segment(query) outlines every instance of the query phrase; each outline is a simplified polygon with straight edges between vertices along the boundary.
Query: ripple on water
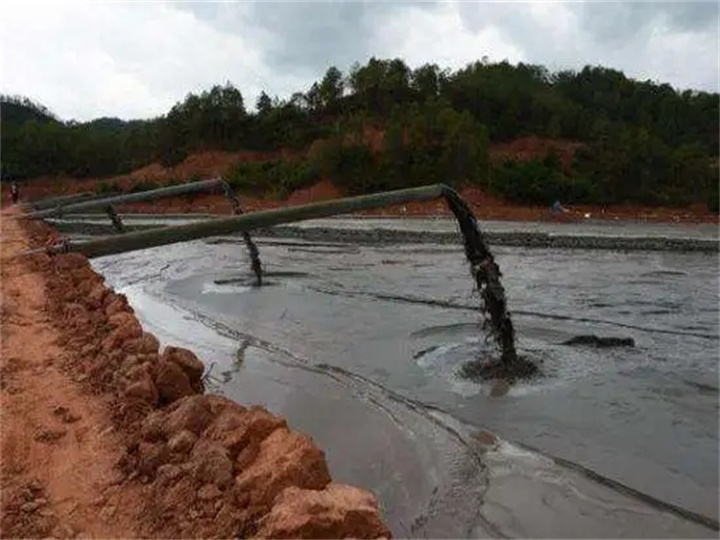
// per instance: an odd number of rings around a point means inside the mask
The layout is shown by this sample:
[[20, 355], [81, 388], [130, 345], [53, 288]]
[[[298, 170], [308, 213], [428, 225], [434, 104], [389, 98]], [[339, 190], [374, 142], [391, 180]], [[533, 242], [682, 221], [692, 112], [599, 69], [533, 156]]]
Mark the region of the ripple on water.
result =
[[525, 337], [518, 344], [519, 355], [530, 358], [541, 367], [541, 375], [526, 381], [518, 381], [505, 390], [500, 391], [495, 382], [484, 383], [465, 379], [459, 372], [465, 363], [495, 352], [493, 344], [484, 338], [476, 336], [477, 325], [467, 324], [459, 324], [426, 328], [413, 333], [412, 337], [419, 340], [421, 345], [415, 350], [413, 357], [417, 365], [430, 377], [444, 380], [452, 392], [463, 397], [481, 394], [497, 397], [502, 396], [519, 397], [548, 392], [580, 380], [602, 377], [606, 379], [647, 363], [646, 355], [635, 349], [612, 349], [576, 348], [564, 346], [557, 342], [552, 335], [541, 337]]
[[[490, 403], [492, 385], [464, 381], [455, 375], [459, 366], [483, 351], [484, 342], [464, 339], [477, 334], [476, 301], [447, 303], [447, 299], [469, 290], [460, 247], [444, 252], [389, 248], [381, 254], [366, 249], [356, 258], [334, 254], [293, 252], [274, 246], [263, 247], [263, 263], [282, 268], [310, 269], [311, 277], [276, 278], [284, 287], [249, 292], [253, 281], [213, 285], [200, 294], [204, 282], [240, 275], [236, 248], [189, 243], [167, 248], [95, 260], [114, 285], [138, 282], [170, 296], [176, 294], [205, 308], [213, 320], [226, 307], [235, 327], [262, 335], [276, 323], [277, 309], [248, 313], [232, 294], [250, 297], [260, 305], [286, 300], [285, 288], [309, 304], [301, 332], [269, 334], [282, 347], [294, 351], [302, 337], [308, 336], [316, 362], [339, 362], [392, 387], [409, 378], [395, 369], [403, 362], [388, 362], [398, 350], [414, 352], [413, 367], [438, 383], [413, 389], [414, 377], [401, 391], [422, 400], [430, 395], [434, 404], [519, 440], [527, 440], [552, 453], [569, 452], [572, 459], [661, 498], [712, 513], [717, 500], [717, 302], [716, 258], [705, 256], [572, 252], [572, 266], [565, 251], [498, 250], [501, 267], [506, 273], [520, 353], [542, 356], [544, 378], [513, 385], [506, 395]], [[557, 527], [583, 517], [573, 494], [567, 500], [541, 488], [535, 475], [530, 475], [527, 486], [507, 485], [508, 507], [528, 513], [529, 534], [558, 535]], [[234, 357], [234, 348], [203, 339], [189, 322], [160, 311], [152, 316], [159, 322], [149, 331], [172, 330], [173, 342], [193, 336], [191, 347], [206, 361]], [[635, 349], [600, 350], [559, 346], [560, 342], [577, 334], [604, 333], [635, 338], [640, 346]], [[333, 335], [315, 319], [332, 300], [315, 293], [314, 288], [353, 299], [343, 303], [344, 311], [333, 310]], [[568, 514], [547, 519], [548, 530], [539, 530], [533, 503], [561, 501]], [[376, 352], [361, 366], [354, 365], [366, 344], [357, 345], [358, 329], [377, 328], [381, 338], [371, 344]], [[657, 256], [685, 265], [688, 275], [650, 274]], [[239, 396], [253, 402], [246, 392], [257, 391], [256, 402], [269, 396], [266, 386], [259, 389], [247, 371], [232, 380], [246, 384]], [[334, 411], [325, 392], [315, 392], [318, 411]], [[305, 393], [293, 374], [284, 380], [294, 384], [282, 396]], [[325, 422], [308, 413], [308, 425], [327, 435]], [[409, 259], [405, 265], [381, 265], [381, 260]], [[438, 267], [436, 272], [412, 271], [418, 264]], [[583, 525], [570, 532], [609, 532]], [[347, 455], [327, 442], [330, 455]], [[407, 307], [408, 317], [398, 316], [400, 302]], [[265, 363], [257, 365], [258, 376], [268, 374]], [[341, 415], [336, 425], [344, 427], [350, 417]], [[304, 412], [295, 401], [287, 410]], [[632, 525], [636, 516], [616, 520]], [[510, 459], [504, 452], [498, 458], [502, 465]], [[446, 259], [458, 260], [455, 265], [441, 266]], [[531, 495], [529, 503], [512, 498]], [[348, 350], [334, 344], [347, 341]], [[404, 501], [391, 499], [397, 509]], [[421, 437], [423, 448], [433, 446]], [[385, 455], [378, 441], [377, 455]], [[473, 323], [447, 324], [470, 319]], [[633, 278], [648, 283], [639, 287]], [[421, 474], [410, 470], [407, 478]]]
[[201, 294], [237, 294], [247, 292], [251, 290], [252, 286], [248, 285], [232, 284], [218, 284], [215, 282], [203, 282], [201, 290]]
[[[460, 373], [466, 363], [480, 357], [486, 356], [495, 352], [494, 346], [484, 338], [475, 337], [466, 337], [463, 341], [449, 342], [431, 345], [416, 352], [413, 356], [417, 365], [431, 377], [440, 379], [446, 382], [453, 393], [465, 398], [480, 394], [487, 395], [491, 397], [514, 396], [526, 395], [558, 385], [561, 380], [546, 381], [542, 375], [530, 381], [519, 382], [509, 385], [503, 381], [477, 381], [463, 377]], [[520, 351], [521, 356], [528, 355], [541, 365], [544, 359], [542, 355]]]
[[682, 271], [666, 270], [655, 270], [640, 274], [641, 277], [651, 277], [649, 276], [658, 277], [675, 277], [688, 276], [687, 272]]

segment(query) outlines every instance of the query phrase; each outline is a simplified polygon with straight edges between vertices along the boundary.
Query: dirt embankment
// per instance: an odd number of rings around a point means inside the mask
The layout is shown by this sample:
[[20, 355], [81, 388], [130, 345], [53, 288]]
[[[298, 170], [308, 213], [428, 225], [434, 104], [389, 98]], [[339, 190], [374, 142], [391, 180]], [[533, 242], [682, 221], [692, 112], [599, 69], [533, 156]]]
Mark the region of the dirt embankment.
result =
[[[173, 181], [187, 181], [194, 178], [208, 178], [225, 175], [238, 161], [263, 161], [283, 155], [278, 153], [208, 151], [190, 155], [181, 163], [172, 167], [164, 167], [159, 164], [148, 165], [129, 174], [106, 179], [40, 178], [23, 184], [23, 199], [30, 200], [51, 196], [95, 190], [101, 183], [114, 184], [126, 191], [139, 182], [150, 181], [161, 186]], [[653, 207], [638, 205], [573, 205], [571, 201], [560, 201], [571, 210], [560, 218], [564, 221], [582, 221], [587, 213], [592, 219], [633, 220], [655, 222], [718, 223], [718, 215], [710, 212], [703, 203], [684, 208]], [[460, 193], [480, 218], [486, 220], [547, 221], [559, 219], [552, 215], [548, 206], [526, 206], [510, 203], [486, 193], [478, 187], [465, 187]], [[491, 160], [499, 162], [509, 158], [519, 160], [543, 157], [554, 148], [564, 166], [569, 167], [575, 153], [583, 144], [571, 141], [526, 137], [507, 143], [493, 145], [490, 149]], [[227, 214], [232, 210], [229, 202], [220, 194], [210, 195], [204, 194], [123, 206], [119, 210], [127, 212], [170, 213], [202, 213]], [[243, 205], [248, 212], [320, 201], [340, 197], [341, 193], [329, 180], [323, 180], [314, 186], [296, 191], [288, 199], [281, 201], [242, 197]], [[445, 203], [440, 201], [410, 203], [361, 212], [364, 216], [413, 216], [417, 217], [450, 216]], [[364, 135], [367, 143], [376, 146], [382, 144], [382, 133], [368, 128]]]
[[[719, 216], [708, 212], [705, 205], [694, 205], [687, 208], [671, 208], [630, 205], [599, 206], [595, 205], [566, 205], [568, 213], [557, 216], [552, 215], [549, 207], [539, 206], [521, 206], [512, 204], [490, 195], [475, 187], [468, 187], [460, 190], [460, 194], [479, 218], [485, 220], [540, 222], [552, 221], [579, 222], [589, 218], [596, 220], [612, 220], [669, 223], [719, 223]], [[201, 194], [190, 198], [185, 197], [119, 206], [119, 212], [160, 214], [183, 213], [230, 214], [232, 209], [228, 200], [222, 195]], [[280, 201], [241, 197], [242, 207], [249, 212], [329, 200], [343, 196], [330, 181], [324, 180], [310, 187], [295, 191], [288, 199]], [[354, 215], [370, 217], [452, 217], [444, 200], [422, 202], [418, 201], [357, 212]]]
[[232, 537], [378, 538], [391, 535], [380, 517], [377, 501], [371, 494], [354, 487], [332, 483], [323, 452], [306, 436], [290, 429], [284, 420], [259, 407], [243, 407], [221, 396], [203, 394], [203, 363], [189, 350], [167, 346], [161, 352], [157, 338], [142, 329], [125, 297], [108, 289], [83, 256], [69, 254], [52, 257], [42, 254], [22, 259], [13, 258], [21, 249], [46, 243], [52, 231], [42, 223], [27, 223], [24, 230], [5, 213], [2, 222], [2, 354], [0, 360], [2, 421], [0, 467], [2, 487], [0, 530], [1, 537], [114, 538], [153, 537], [175, 538]]

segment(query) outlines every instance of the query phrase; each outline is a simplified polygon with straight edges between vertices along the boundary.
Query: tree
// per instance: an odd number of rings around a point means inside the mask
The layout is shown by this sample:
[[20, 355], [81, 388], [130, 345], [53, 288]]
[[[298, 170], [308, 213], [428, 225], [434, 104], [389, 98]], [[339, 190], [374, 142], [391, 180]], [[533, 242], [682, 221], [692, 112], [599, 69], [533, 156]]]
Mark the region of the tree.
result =
[[[243, 171], [252, 177], [251, 187], [281, 194], [322, 174], [352, 193], [440, 181], [455, 183], [473, 182], [515, 201], [545, 204], [548, 197], [568, 197], [576, 201], [611, 203], [627, 201], [649, 204], [683, 204], [702, 201], [717, 206], [717, 173], [720, 115], [718, 93], [674, 90], [670, 85], [630, 79], [617, 70], [588, 65], [581, 70], [550, 73], [543, 66], [477, 61], [451, 72], [429, 63], [412, 70], [400, 59], [371, 58], [365, 65], [355, 64], [346, 78], [333, 65], [305, 92], [296, 92], [284, 100], [261, 92], [254, 111], [247, 113], [241, 91], [229, 83], [187, 96], [159, 118], [129, 122], [109, 117], [86, 122], [62, 121], [41, 105], [19, 96], [1, 96], [2, 179], [18, 179], [63, 173], [78, 176], [113, 176], [158, 161], [168, 166], [179, 162], [190, 153], [207, 149], [248, 149], [275, 153], [289, 148], [309, 158], [274, 162]], [[543, 136], [583, 143], [572, 166], [560, 167], [556, 154], [507, 164], [490, 164], [488, 146], [526, 136]], [[369, 131], [375, 144], [366, 144]]]
[[342, 73], [334, 66], [331, 66], [326, 72], [317, 90], [319, 99], [321, 105], [327, 112], [332, 113], [337, 112], [338, 107], [344, 91], [344, 82]]
[[260, 116], [267, 116], [272, 109], [272, 100], [265, 91], [262, 91], [258, 98], [256, 102], [256, 107], [257, 111]]
[[412, 72], [410, 79], [410, 87], [414, 94], [417, 101], [422, 102], [437, 99], [440, 93], [442, 74], [439, 67], [434, 64], [425, 64]]

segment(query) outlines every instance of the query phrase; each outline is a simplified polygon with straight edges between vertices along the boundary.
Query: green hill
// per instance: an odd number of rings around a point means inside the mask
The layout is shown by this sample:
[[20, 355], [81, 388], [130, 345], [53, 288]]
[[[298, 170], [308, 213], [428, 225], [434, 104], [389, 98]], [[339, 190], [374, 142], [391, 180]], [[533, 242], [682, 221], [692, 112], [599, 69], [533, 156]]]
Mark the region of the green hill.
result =
[[[277, 160], [259, 164], [240, 164], [229, 177], [242, 191], [282, 194], [327, 177], [349, 194], [443, 181], [455, 185], [472, 184], [517, 202], [546, 204], [557, 198], [577, 202], [611, 203], [624, 202], [682, 205], [698, 201], [717, 207], [717, 171], [707, 166], [718, 157], [718, 93], [679, 91], [666, 84], [628, 79], [620, 71], [599, 67], [553, 73], [538, 65], [476, 62], [454, 72], [430, 64], [411, 70], [401, 59], [383, 60], [373, 58], [365, 66], [355, 65], [346, 76], [331, 66], [321, 80], [283, 100], [261, 94], [253, 110], [247, 110], [241, 91], [228, 84], [190, 95], [160, 118], [127, 122], [109, 117], [82, 124], [57, 122], [39, 105], [20, 110], [2, 98], [2, 178], [26, 179], [45, 174], [67, 174], [80, 177], [117, 175], [158, 160], [167, 165], [176, 163], [192, 152], [211, 149], [275, 151], [288, 148], [303, 157], [290, 161]], [[583, 147], [569, 167], [554, 153], [521, 161], [491, 162], [488, 151], [493, 145], [528, 136], [581, 142]], [[40, 121], [40, 112], [50, 120]]]
[[21, 96], [8, 96], [2, 95], [0, 98], [0, 118], [4, 127], [9, 124], [20, 125], [32, 121], [43, 123], [50, 123], [57, 122], [57, 118], [45, 107], [26, 98]]

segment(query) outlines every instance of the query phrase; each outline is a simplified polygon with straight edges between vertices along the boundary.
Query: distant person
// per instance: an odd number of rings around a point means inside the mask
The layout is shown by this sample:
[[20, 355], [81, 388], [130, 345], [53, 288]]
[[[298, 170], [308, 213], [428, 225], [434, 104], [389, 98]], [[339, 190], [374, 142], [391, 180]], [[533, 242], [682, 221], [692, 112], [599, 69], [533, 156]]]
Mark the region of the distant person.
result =
[[17, 204], [19, 199], [19, 188], [16, 182], [11, 183], [11, 194], [12, 202], [13, 204]]
[[553, 204], [551, 208], [551, 212], [555, 215], [566, 212], [566, 210], [561, 204], [559, 200], [556, 200]]

